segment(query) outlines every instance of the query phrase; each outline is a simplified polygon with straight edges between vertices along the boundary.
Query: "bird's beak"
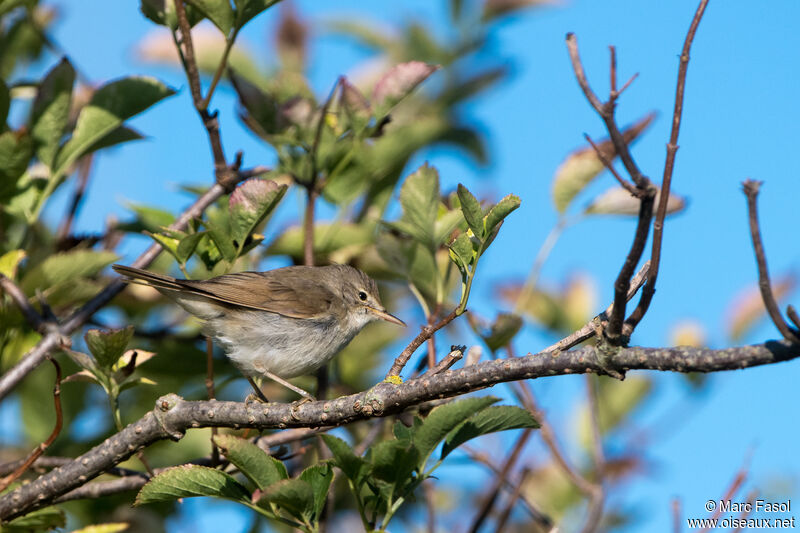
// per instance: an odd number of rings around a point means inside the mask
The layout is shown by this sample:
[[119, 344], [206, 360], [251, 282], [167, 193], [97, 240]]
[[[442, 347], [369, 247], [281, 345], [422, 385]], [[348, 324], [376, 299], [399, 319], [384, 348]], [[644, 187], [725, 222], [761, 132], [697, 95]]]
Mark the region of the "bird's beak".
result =
[[371, 307], [368, 307], [369, 310], [378, 317], [386, 321], [402, 326], [406, 326], [405, 322], [394, 316], [390, 314], [384, 310]]

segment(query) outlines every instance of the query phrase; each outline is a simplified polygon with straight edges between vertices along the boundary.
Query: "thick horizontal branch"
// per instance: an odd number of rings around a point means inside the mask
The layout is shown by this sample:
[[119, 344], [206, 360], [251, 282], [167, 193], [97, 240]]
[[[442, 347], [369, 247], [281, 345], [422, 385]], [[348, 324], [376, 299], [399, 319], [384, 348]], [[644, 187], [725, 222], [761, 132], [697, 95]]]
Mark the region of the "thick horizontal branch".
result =
[[791, 360], [800, 356], [800, 345], [782, 341], [770, 341], [764, 344], [723, 349], [694, 348], [690, 347], [662, 348], [629, 347], [602, 354], [591, 345], [573, 351], [536, 354], [518, 358], [489, 361], [427, 377], [416, 378], [400, 385], [381, 383], [364, 392], [327, 401], [317, 401], [304, 404], [248, 403], [212, 401], [186, 401], [173, 393], [158, 399], [154, 410], [73, 461], [37, 478], [0, 498], [0, 519], [8, 520], [45, 506], [123, 461], [138, 451], [159, 440], [182, 438], [189, 428], [220, 427], [270, 429], [275, 428], [336, 426], [363, 419], [391, 415], [429, 400], [451, 397], [489, 387], [497, 383], [557, 375], [590, 373], [605, 374], [612, 372], [623, 374], [628, 370], [643, 369], [680, 372], [711, 372], [739, 369]]

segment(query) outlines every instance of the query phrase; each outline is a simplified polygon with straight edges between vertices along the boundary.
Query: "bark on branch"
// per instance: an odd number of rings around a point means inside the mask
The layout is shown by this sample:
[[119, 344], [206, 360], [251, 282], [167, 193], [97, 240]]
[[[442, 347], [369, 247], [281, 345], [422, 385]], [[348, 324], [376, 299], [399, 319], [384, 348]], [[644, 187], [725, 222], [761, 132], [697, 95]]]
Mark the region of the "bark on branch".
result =
[[167, 439], [180, 440], [190, 428], [222, 427], [266, 429], [296, 427], [336, 426], [359, 420], [398, 413], [409, 407], [434, 399], [451, 397], [489, 387], [498, 383], [556, 375], [617, 372], [623, 374], [628, 370], [643, 369], [680, 372], [710, 372], [739, 369], [791, 360], [800, 356], [800, 345], [784, 341], [770, 341], [763, 344], [722, 349], [682, 347], [668, 348], [628, 347], [602, 353], [591, 345], [573, 351], [540, 353], [517, 358], [490, 361], [411, 380], [400, 385], [381, 383], [366, 391], [332, 400], [301, 404], [267, 404], [211, 401], [186, 401], [172, 393], [159, 399], [154, 410], [81, 456], [0, 498], [0, 519], [8, 520], [51, 504], [61, 496], [81, 486], [154, 442]]

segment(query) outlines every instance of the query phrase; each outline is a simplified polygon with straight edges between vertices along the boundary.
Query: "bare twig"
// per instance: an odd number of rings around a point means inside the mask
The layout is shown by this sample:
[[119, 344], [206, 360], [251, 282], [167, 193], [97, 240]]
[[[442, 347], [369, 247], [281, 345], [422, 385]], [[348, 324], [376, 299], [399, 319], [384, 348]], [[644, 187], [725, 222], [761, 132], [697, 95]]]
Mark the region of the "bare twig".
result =
[[436, 508], [434, 500], [435, 492], [434, 484], [430, 481], [425, 481], [422, 486], [426, 505], [427, 516], [427, 520], [426, 524], [428, 533], [436, 533]]
[[532, 429], [526, 429], [522, 433], [515, 444], [497, 476], [496, 475], [491, 486], [482, 500], [480, 507], [469, 529], [470, 533], [477, 533], [482, 524], [488, 516], [496, 500], [503, 483], [516, 463], [524, 447], [532, 433]]
[[226, 36], [226, 44], [221, 58], [213, 77], [207, 93], [201, 104], [204, 109], [208, 108], [212, 97], [219, 82], [226, 68], [229, 56], [240, 28], [236, 27], [230, 36]]
[[308, 186], [307, 190], [307, 195], [306, 206], [304, 216], [303, 228], [304, 236], [303, 248], [304, 252], [304, 264], [307, 266], [314, 266], [314, 216], [316, 200], [319, 194], [315, 187]]
[[433, 325], [426, 325], [417, 337], [410, 342], [409, 344], [394, 361], [392, 366], [386, 376], [387, 379], [394, 376], [398, 376], [401, 371], [415, 351], [432, 336], [436, 332], [450, 323], [458, 316], [455, 309], [453, 311]]
[[4, 490], [24, 473], [44, 452], [54, 441], [59, 434], [63, 425], [63, 418], [60, 394], [60, 388], [62, 376], [60, 365], [55, 359], [50, 359], [55, 368], [56, 375], [53, 391], [53, 395], [56, 419], [54, 427], [49, 437], [35, 448], [28, 456], [26, 460], [13, 472], [0, 480], [0, 492]]
[[649, 233], [655, 196], [655, 189], [648, 181], [648, 186], [641, 201], [636, 230], [633, 243], [616, 280], [614, 286], [615, 291], [614, 304], [605, 333], [607, 338], [615, 345], [626, 342], [626, 338], [621, 338], [623, 322], [625, 317], [625, 310], [628, 299], [627, 294], [630, 287], [630, 280], [643, 253]]
[[80, 159], [78, 166], [78, 180], [68, 209], [56, 235], [56, 242], [61, 242], [69, 237], [75, 218], [81, 206], [89, 179], [94, 158], [93, 153]]
[[750, 236], [753, 241], [753, 248], [755, 252], [758, 269], [758, 287], [761, 292], [761, 297], [772, 321], [787, 341], [800, 342], [800, 331], [793, 330], [784, 320], [772, 290], [772, 285], [769, 280], [769, 270], [767, 266], [767, 257], [764, 251], [764, 244], [761, 238], [761, 229], [758, 223], [758, 192], [762, 182], [753, 180], [745, 180], [742, 184], [742, 188], [747, 199], [747, 208], [750, 225]]
[[[598, 315], [580, 329], [554, 344], [541, 351], [546, 352], [551, 352], [567, 350], [595, 336], [602, 323], [607, 321], [613, 309], [614, 305], [613, 302], [607, 309]], [[636, 275], [631, 281], [627, 296], [628, 301], [632, 298], [643, 284], [647, 278], [650, 262], [648, 261], [642, 267]]]
[[747, 500], [748, 505], [744, 506], [744, 510], [739, 514], [738, 519], [738, 523], [737, 527], [731, 530], [731, 533], [736, 533], [742, 530], [744, 526], [747, 522], [747, 517], [752, 513], [753, 507], [753, 503], [756, 499], [758, 495], [758, 490], [753, 490], [748, 493]]
[[743, 190], [747, 198], [750, 231], [759, 274], [759, 287], [764, 305], [772, 321], [785, 339], [796, 343], [800, 342], [800, 331], [793, 330], [785, 321], [781, 314], [776, 300], [772, 291], [766, 257], [761, 235], [758, 218], [757, 199], [761, 182], [747, 179], [742, 183]]
[[15, 284], [13, 280], [0, 273], [0, 289], [11, 298], [22, 313], [28, 323], [34, 330], [42, 332], [45, 324], [43, 319], [39, 314], [32, 306], [22, 290], [19, 286]]
[[784, 341], [771, 341], [765, 344], [721, 349], [684, 347], [670, 348], [625, 347], [604, 354], [591, 345], [567, 352], [542, 353], [509, 359], [487, 361], [424, 378], [410, 380], [402, 384], [380, 383], [366, 391], [330, 400], [293, 404], [259, 404], [219, 401], [186, 401], [172, 393], [157, 400], [155, 409], [69, 463], [0, 496], [0, 519], [8, 520], [50, 504], [57, 498], [121, 463], [140, 449], [164, 439], [180, 440], [188, 429], [198, 427], [231, 427], [265, 429], [337, 426], [364, 419], [391, 415], [428, 401], [456, 396], [504, 382], [558, 375], [602, 372], [610, 368], [622, 371], [637, 369], [684, 372], [707, 372], [739, 369], [800, 358], [800, 345]]
[[424, 376], [429, 376], [438, 374], [447, 370], [450, 368], [463, 357], [463, 354], [466, 349], [466, 346], [461, 346], [453, 345], [451, 349], [450, 353], [432, 368], [425, 373]]
[[693, 18], [686, 36], [680, 58], [671, 133], [667, 148], [667, 153], [661, 185], [659, 202], [653, 227], [653, 238], [651, 254], [651, 272], [639, 302], [637, 306], [626, 321], [624, 334], [630, 335], [641, 320], [648, 309], [653, 297], [660, 264], [660, 259], [664, 224], [671, 188], [671, 182], [676, 154], [678, 148], [677, 144], [681, 121], [686, 77], [690, 58], [689, 54], [695, 34], [709, 0], [701, 0]]
[[[631, 178], [638, 188], [646, 189], [650, 182], [641, 172], [632, 157], [628, 145], [615, 120], [615, 102], [620, 93], [616, 92], [610, 93], [608, 102], [602, 103], [592, 90], [589, 84], [581, 62], [576, 38], [573, 33], [567, 33], [566, 41], [574, 72], [579, 85], [590, 104], [595, 110], [604, 122], [617, 153]], [[615, 64], [615, 58], [611, 64]]]
[[681, 503], [679, 498], [673, 498], [671, 505], [672, 510], [673, 522], [673, 533], [681, 533], [682, 527], [682, 522]]
[[797, 328], [800, 329], [800, 316], [792, 305], [787, 305], [787, 315]]
[[642, 192], [626, 180], [617, 172], [612, 163], [605, 155], [597, 145], [596, 145], [588, 134], [584, 134], [585, 139], [589, 142], [598, 157], [603, 164], [612, 174], [622, 187], [632, 195], [638, 198], [641, 198]]
[[513, 509], [520, 497], [524, 485], [530, 473], [529, 468], [525, 467], [522, 470], [518, 480], [513, 486], [513, 490], [506, 502], [498, 517], [496, 526], [495, 533], [502, 533], [507, 523]]
[[[741, 467], [734, 477], [720, 501], [731, 501], [742, 485], [745, 481], [748, 473], [751, 454], [748, 452]], [[712, 521], [720, 517], [723, 510], [723, 505], [716, 505], [714, 512], [711, 517]], [[710, 531], [711, 527], [705, 527], [697, 533], [704, 533]]]
[[190, 27], [185, 10], [183, 0], [174, 0], [181, 37], [182, 55], [184, 67], [192, 96], [194, 106], [200, 117], [207, 132], [214, 161], [216, 181], [230, 191], [238, 180], [238, 176], [228, 165], [223, 151], [216, 112], [208, 113], [207, 103], [203, 98], [201, 89], [199, 72], [195, 57]]
[[599, 407], [599, 397], [597, 388], [596, 377], [587, 374], [585, 378], [587, 386], [587, 393], [590, 415], [590, 422], [592, 433], [592, 457], [595, 468], [597, 479], [593, 485], [594, 489], [591, 495], [585, 523], [582, 532], [589, 533], [596, 530], [601, 520], [605, 499], [605, 492], [603, 486], [603, 482], [605, 474], [605, 457], [602, 438]]

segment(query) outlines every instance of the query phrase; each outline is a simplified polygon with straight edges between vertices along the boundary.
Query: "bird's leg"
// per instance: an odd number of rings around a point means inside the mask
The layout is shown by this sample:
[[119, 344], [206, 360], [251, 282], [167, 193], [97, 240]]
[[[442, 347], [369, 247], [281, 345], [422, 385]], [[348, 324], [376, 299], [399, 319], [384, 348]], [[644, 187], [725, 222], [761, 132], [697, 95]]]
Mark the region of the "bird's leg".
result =
[[274, 374], [268, 371], [262, 371], [265, 377], [269, 378], [278, 383], [286, 387], [302, 396], [303, 398], [302, 402], [304, 403], [310, 401], [316, 401], [316, 398], [309, 393], [303, 389], [296, 386]]
[[269, 401], [263, 393], [261, 389], [250, 376], [246, 378], [253, 388], [257, 396], [254, 399], [252, 394], [247, 396], [246, 403], [248, 403], [252, 399], [260, 401], [264, 403], [269, 403]]

